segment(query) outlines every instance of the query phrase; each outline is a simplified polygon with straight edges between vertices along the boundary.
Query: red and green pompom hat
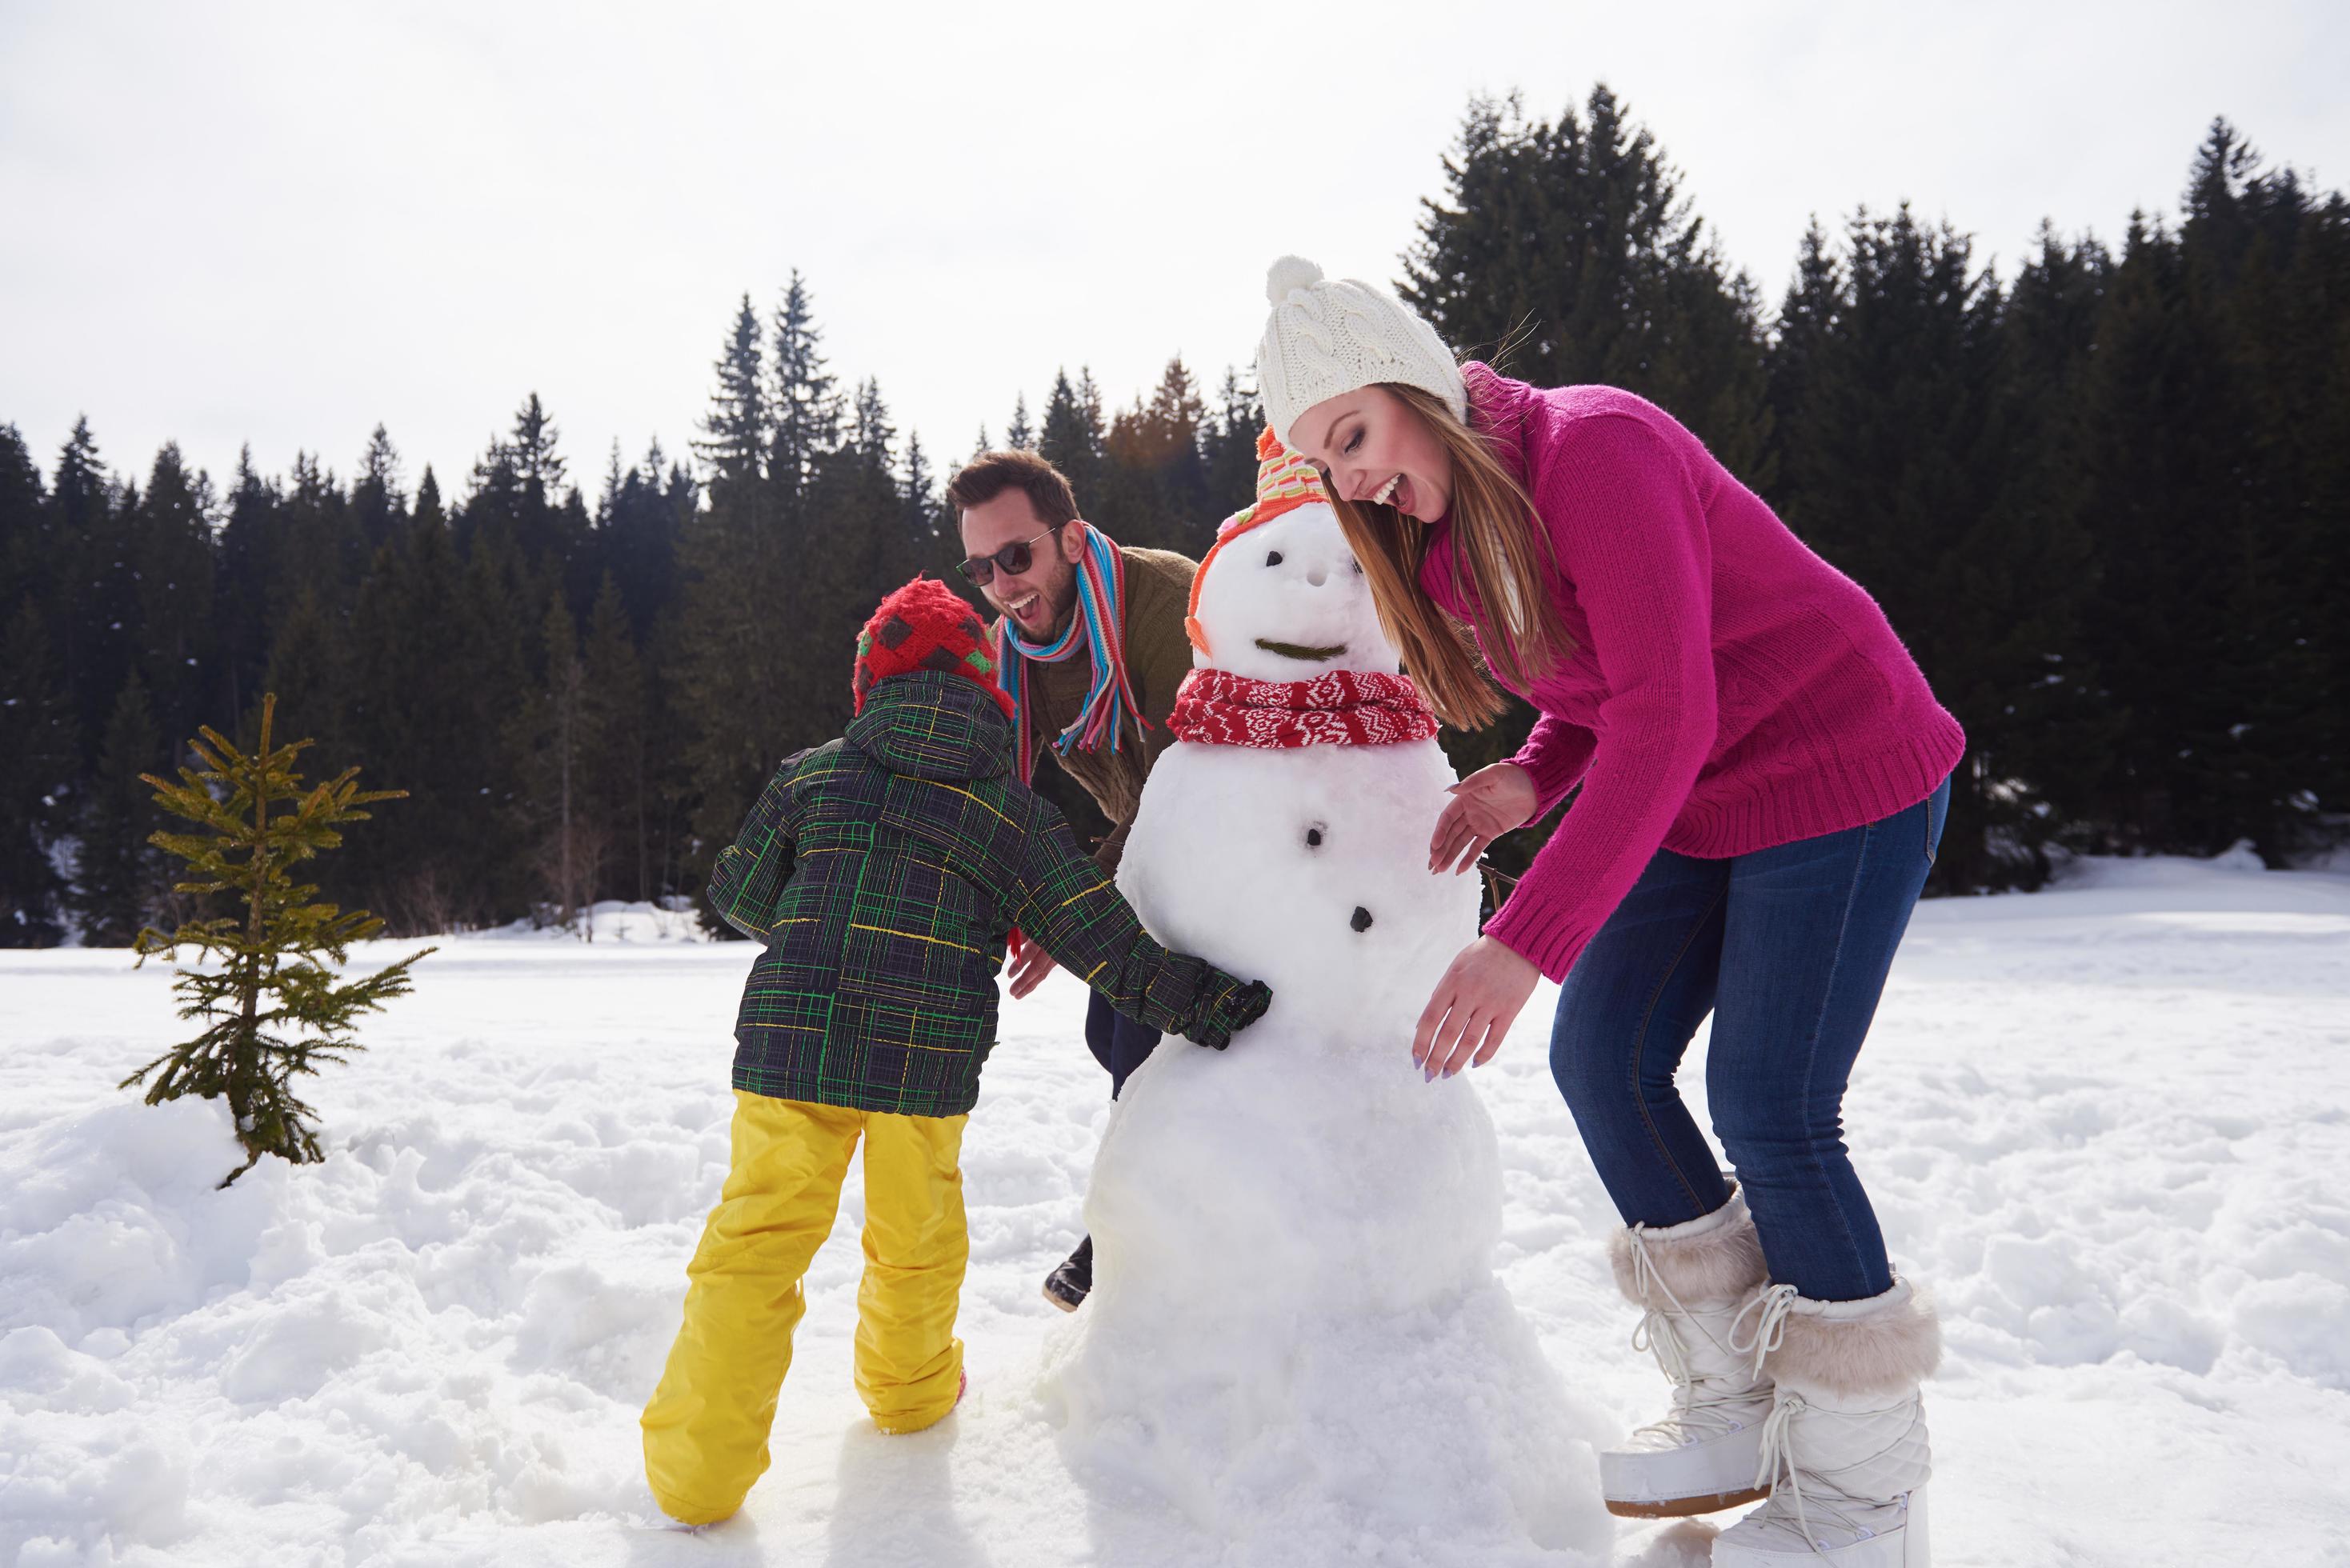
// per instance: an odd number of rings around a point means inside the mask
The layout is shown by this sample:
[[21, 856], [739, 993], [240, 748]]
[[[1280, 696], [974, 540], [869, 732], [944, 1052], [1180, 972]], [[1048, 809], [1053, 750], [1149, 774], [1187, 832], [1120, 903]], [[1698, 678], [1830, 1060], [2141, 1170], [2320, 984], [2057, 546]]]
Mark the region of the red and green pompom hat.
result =
[[887, 596], [859, 634], [853, 676], [854, 707], [858, 713], [874, 685], [893, 676], [929, 670], [962, 675], [980, 684], [1010, 719], [1014, 714], [1012, 701], [1000, 686], [991, 644], [974, 610], [941, 581], [920, 576]]
[[1217, 540], [1203, 558], [1192, 580], [1184, 625], [1191, 642], [1202, 653], [1214, 657], [1198, 615], [1201, 594], [1210, 568], [1225, 545], [1247, 531], [1306, 504], [1328, 502], [1318, 471], [1306, 459], [1284, 447], [1269, 427], [1261, 432], [1256, 449], [1259, 463], [1255, 501], [1219, 524]]

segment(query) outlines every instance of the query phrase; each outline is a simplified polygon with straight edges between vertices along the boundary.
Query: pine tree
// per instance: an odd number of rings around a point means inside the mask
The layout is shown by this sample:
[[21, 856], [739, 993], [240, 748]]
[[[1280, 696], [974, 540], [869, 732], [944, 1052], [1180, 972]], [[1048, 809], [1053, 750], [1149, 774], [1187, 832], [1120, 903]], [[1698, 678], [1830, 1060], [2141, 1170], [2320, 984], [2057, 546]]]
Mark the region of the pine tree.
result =
[[33, 600], [27, 596], [0, 628], [0, 947], [47, 947], [60, 940], [63, 884], [49, 853], [64, 826], [80, 759], [72, 703], [53, 656], [46, 625]]
[[2094, 239], [2069, 245], [2043, 224], [2037, 254], [2023, 265], [2006, 300], [1998, 333], [1996, 401], [1999, 484], [1955, 575], [1973, 649], [1970, 662], [1987, 678], [1981, 692], [1945, 694], [1968, 703], [1969, 760], [1960, 777], [1981, 815], [1981, 834], [1962, 833], [1940, 877], [1954, 887], [2038, 883], [2049, 868], [2047, 846], [2104, 847], [2091, 827], [2096, 778], [2119, 727], [2104, 702], [2097, 661], [2082, 628], [2096, 587], [2092, 538], [2082, 512], [2078, 461], [2082, 389], [2095, 353], [2096, 324], [2113, 264]]
[[296, 452], [287, 484], [278, 504], [267, 603], [273, 618], [284, 616], [304, 590], [317, 595], [322, 606], [339, 610], [371, 557], [347, 497], [336, 477], [311, 452]]
[[917, 432], [910, 434], [902, 464], [901, 491], [906, 511], [906, 525], [920, 554], [926, 556], [938, 555], [944, 546], [941, 542], [947, 527], [937, 480]]
[[1072, 385], [1064, 370], [1057, 370], [1048, 396], [1038, 435], [1037, 451], [1069, 480], [1081, 514], [1095, 504], [1105, 460], [1106, 431], [1101, 423], [1097, 393], [1090, 408], [1076, 387]]
[[2206, 688], [2225, 727], [2206, 742], [2219, 812], [2266, 856], [2277, 859], [2335, 837], [2322, 811], [2327, 798], [2341, 802], [2345, 719], [2329, 672], [2328, 646], [2340, 639], [2336, 589], [2344, 585], [2344, 425], [2312, 417], [2329, 408], [2328, 384], [2344, 377], [2344, 322], [2350, 310], [2350, 237], [2339, 197], [2329, 220], [2293, 169], [2271, 170], [2225, 119], [2214, 121], [2191, 173], [2178, 243], [2192, 306], [2213, 326], [2233, 395], [2221, 413], [2235, 428], [2230, 508], [2204, 521], [2226, 538], [2225, 593], [2216, 597], [2219, 651]]
[[121, 684], [135, 666], [140, 624], [139, 581], [134, 518], [140, 503], [134, 485], [114, 483], [104, 472], [97, 443], [86, 419], [78, 421], [60, 453], [48, 491], [59, 567], [56, 583], [62, 600], [48, 623], [74, 709], [77, 733], [88, 741], [101, 733]]
[[[838, 732], [851, 716], [848, 688], [844, 682], [858, 630], [880, 598], [927, 564], [919, 548], [920, 533], [906, 515], [888, 446], [852, 441], [821, 460], [801, 522], [794, 532], [799, 552], [790, 575], [796, 599], [789, 653], [794, 696], [784, 733], [786, 751], [818, 742]], [[859, 391], [858, 425], [886, 433], [890, 424], [878, 383], [869, 382]]]
[[[247, 693], [259, 691], [274, 634], [271, 593], [278, 549], [280, 493], [255, 471], [249, 445], [242, 448], [227, 506], [227, 518], [218, 535], [214, 585], [213, 625], [217, 629], [219, 670], [211, 686], [210, 701], [230, 713], [245, 711]], [[185, 726], [175, 726], [171, 732], [184, 732]]]
[[158, 826], [151, 795], [140, 782], [164, 762], [164, 745], [143, 683], [134, 672], [128, 680], [109, 718], [99, 753], [97, 771], [81, 807], [73, 905], [81, 925], [83, 944], [97, 947], [125, 946], [156, 916], [164, 887], [161, 860], [151, 841]]
[[657, 440], [639, 465], [621, 473], [610, 504], [598, 520], [607, 569], [619, 579], [633, 637], [640, 645], [650, 638], [657, 616], [672, 603], [677, 590], [678, 552], [686, 518], [698, 510], [698, 499], [681, 469], [665, 476], [668, 464]]
[[381, 923], [365, 911], [315, 901], [316, 887], [294, 881], [294, 869], [342, 842], [340, 827], [372, 815], [362, 807], [404, 795], [404, 791], [360, 791], [355, 768], [307, 789], [294, 765], [309, 741], [281, 744], [275, 737], [275, 697], [264, 697], [255, 746], [249, 753], [208, 727], [190, 747], [204, 768], [181, 768], [177, 784], [146, 774], [159, 806], [196, 825], [200, 833], [157, 833], [157, 846], [188, 862], [192, 877], [177, 889], [192, 896], [228, 895], [243, 906], [235, 914], [184, 922], [170, 935], [148, 927], [136, 939], [140, 961], [187, 946], [224, 961], [218, 969], [182, 969], [174, 984], [182, 1019], [208, 1021], [204, 1029], [122, 1080], [124, 1089], [146, 1084], [146, 1104], [190, 1096], [226, 1099], [246, 1159], [219, 1183], [224, 1189], [269, 1153], [296, 1164], [322, 1160], [313, 1109], [295, 1094], [294, 1079], [361, 1048], [352, 1035], [359, 1015], [411, 989], [410, 970], [430, 947], [359, 981], [338, 981], [335, 969], [347, 961], [348, 946], [376, 934]]
[[2230, 726], [2241, 721], [2234, 692], [2214, 688], [2230, 653], [2220, 606], [2229, 583], [2243, 444], [2214, 324], [2189, 282], [2178, 240], [2161, 225], [2134, 218], [2114, 273], [2083, 398], [2079, 506], [2096, 540], [2098, 591], [2087, 607], [2088, 636], [2100, 655], [2105, 688], [2121, 723], [2100, 788], [2101, 816], [2119, 826], [2122, 848], [2213, 853], [2239, 836], [2240, 825], [2222, 810]]
[[216, 576], [212, 514], [216, 506], [208, 477], [187, 472], [177, 443], [168, 443], [157, 453], [145, 493], [130, 522], [139, 618], [133, 661], [166, 733], [183, 733], [207, 704], [203, 672], [213, 655]]
[[337, 857], [336, 886], [380, 911], [398, 935], [442, 930], [523, 913], [532, 891], [523, 864], [531, 849], [514, 830], [508, 811], [517, 758], [504, 729], [532, 691], [516, 649], [515, 601], [490, 548], [471, 563], [460, 558], [429, 473], [420, 484], [413, 521], [403, 542], [382, 552], [358, 592], [343, 647], [350, 711], [348, 753], [368, 766], [397, 770], [412, 786], [413, 800]]
[[1211, 511], [1221, 506], [1234, 512], [1253, 501], [1258, 463], [1256, 453], [1258, 437], [1266, 426], [1261, 402], [1253, 389], [1243, 387], [1237, 369], [1228, 367], [1218, 392], [1217, 403], [1201, 440], [1207, 489]]
[[793, 269], [783, 303], [775, 317], [774, 368], [771, 398], [775, 414], [768, 460], [768, 479], [776, 491], [779, 514], [788, 519], [814, 474], [818, 458], [837, 445], [842, 414], [834, 378], [827, 369], [810, 294], [796, 269]]
[[896, 433], [876, 379], [869, 378], [858, 388], [853, 408], [849, 446], [862, 460], [885, 469], [889, 466]]
[[[580, 809], [588, 737], [586, 670], [579, 654], [577, 627], [561, 595], [553, 595], [540, 626], [542, 678], [527, 706], [517, 716], [516, 752], [532, 759], [529, 796], [521, 804], [525, 836], [536, 846], [536, 871], [552, 923], [567, 929], [592, 898], [606, 849], [598, 822]], [[582, 931], [592, 938], [592, 921]]]
[[359, 472], [352, 488], [351, 506], [365, 545], [370, 553], [390, 539], [404, 520], [405, 498], [400, 487], [399, 453], [380, 421], [375, 428], [360, 460]]
[[592, 591], [594, 561], [592, 525], [577, 490], [564, 485], [567, 464], [558, 452], [559, 432], [535, 392], [518, 408], [510, 437], [494, 440], [473, 471], [473, 493], [465, 501], [459, 538], [470, 554], [478, 540], [490, 540], [492, 549], [510, 558], [526, 599], [535, 602], [557, 588], [577, 603]]
[[1179, 356], [1170, 360], [1151, 394], [1113, 418], [1105, 443], [1107, 460], [1102, 506], [1109, 532], [1122, 543], [1164, 548], [1199, 557], [1212, 545], [1216, 523], [1229, 512], [1215, 512], [1210, 495], [1201, 441], [1208, 423], [1207, 409], [1189, 369]]
[[1403, 296], [1425, 314], [1449, 345], [1496, 361], [1499, 369], [1546, 387], [1593, 381], [1620, 386], [1654, 400], [1697, 432], [1732, 472], [1760, 485], [1767, 430], [1758, 299], [1750, 281], [1731, 268], [1679, 192], [1679, 174], [1606, 86], [1595, 87], [1580, 117], [1571, 107], [1554, 124], [1526, 117], [1521, 99], [1473, 99], [1452, 152], [1443, 161], [1447, 198], [1425, 202], [1419, 242], [1407, 257]]
[[[710, 477], [707, 506], [684, 515], [678, 547], [677, 623], [665, 657], [661, 686], [671, 696], [682, 742], [676, 753], [689, 838], [677, 856], [688, 884], [696, 881], [740, 823], [760, 784], [789, 747], [775, 750], [794, 714], [795, 653], [800, 634], [785, 607], [797, 601], [785, 564], [796, 544], [785, 530], [800, 517], [807, 456], [800, 448], [819, 421], [809, 407], [831, 385], [815, 355], [816, 334], [804, 289], [795, 273], [779, 330], [788, 336], [794, 357], [775, 379], [761, 382], [763, 405], [789, 414], [770, 420], [763, 470], [718, 463]], [[750, 350], [723, 361], [707, 426], [733, 420], [742, 397], [739, 372], [756, 362], [755, 317]]]
[[57, 565], [41, 476], [30, 449], [15, 425], [0, 423], [0, 607], [11, 607], [28, 595], [47, 601]]
[[513, 436], [507, 446], [516, 474], [526, 486], [535, 487], [541, 504], [548, 504], [565, 477], [567, 466], [558, 451], [559, 431], [534, 390], [517, 410]]
[[[1970, 242], [1948, 227], [1922, 227], [1905, 207], [1887, 218], [1859, 212], [1847, 228], [1846, 258], [1830, 275], [1808, 254], [1789, 300], [1803, 352], [1782, 362], [1801, 368], [1802, 386], [1782, 389], [1781, 469], [1773, 497], [1791, 529], [1879, 601], [1940, 699], [1968, 729], [1972, 753], [1956, 784], [1937, 873], [1953, 887], [2034, 878], [2039, 868], [2027, 851], [2016, 864], [1990, 836], [1995, 808], [2033, 798], [2037, 783], [2002, 769], [2008, 742], [2017, 738], [2016, 708], [2052, 670], [2044, 655], [2066, 649], [2080, 584], [2081, 554], [2066, 535], [2040, 526], [2029, 492], [2001, 494], [2017, 464], [2017, 421], [2004, 417], [2000, 399], [2001, 290], [1973, 262]], [[2049, 609], [2032, 617], [2014, 587], [2020, 576]], [[1840, 297], [1825, 301], [1815, 292], [1823, 276], [1834, 276]]]
[[[349, 670], [350, 644], [341, 636], [317, 590], [305, 584], [280, 623], [264, 678], [264, 690], [274, 702], [282, 693], [285, 707], [308, 728], [338, 746], [348, 741]], [[247, 732], [260, 717], [258, 706], [248, 717]]]
[[632, 900], [649, 900], [657, 889], [656, 867], [652, 858], [652, 738], [649, 724], [649, 691], [642, 661], [631, 639], [624, 601], [615, 577], [608, 571], [601, 580], [584, 638], [581, 720], [584, 817], [591, 824], [591, 840], [610, 846], [610, 861]]
[[1035, 431], [1030, 421], [1030, 418], [1024, 392], [1016, 397], [1014, 411], [1006, 431], [1006, 445], [1014, 450], [1033, 450], [1035, 446]]
[[475, 910], [494, 918], [528, 910], [539, 891], [531, 840], [512, 831], [515, 823], [525, 815], [530, 794], [530, 757], [519, 749], [509, 716], [527, 710], [537, 689], [534, 656], [539, 643], [530, 606], [548, 602], [553, 590], [533, 579], [516, 551], [496, 540], [483, 540], [466, 556], [462, 587], [463, 656], [451, 663], [470, 671], [472, 715], [478, 725], [465, 751], [476, 806], [452, 817], [449, 826]]
[[693, 450], [712, 469], [714, 478], [722, 484], [760, 477], [774, 424], [764, 375], [761, 325], [746, 292], [743, 296], [724, 353], [715, 363], [720, 386], [701, 425], [707, 439], [694, 441]]

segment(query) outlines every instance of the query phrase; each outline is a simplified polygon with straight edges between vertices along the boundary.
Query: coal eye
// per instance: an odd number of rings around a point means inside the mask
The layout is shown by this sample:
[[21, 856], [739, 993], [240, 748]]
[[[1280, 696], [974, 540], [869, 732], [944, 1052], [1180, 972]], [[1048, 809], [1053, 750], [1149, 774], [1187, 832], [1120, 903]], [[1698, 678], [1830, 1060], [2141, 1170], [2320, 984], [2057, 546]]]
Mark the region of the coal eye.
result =
[[1268, 553], [1264, 565], [1269, 567], [1276, 566], [1282, 563], [1283, 557], [1280, 552], [1276, 550]]
[[1305, 834], [1305, 843], [1310, 847], [1319, 847], [1324, 842], [1324, 830], [1318, 824], [1308, 827]]

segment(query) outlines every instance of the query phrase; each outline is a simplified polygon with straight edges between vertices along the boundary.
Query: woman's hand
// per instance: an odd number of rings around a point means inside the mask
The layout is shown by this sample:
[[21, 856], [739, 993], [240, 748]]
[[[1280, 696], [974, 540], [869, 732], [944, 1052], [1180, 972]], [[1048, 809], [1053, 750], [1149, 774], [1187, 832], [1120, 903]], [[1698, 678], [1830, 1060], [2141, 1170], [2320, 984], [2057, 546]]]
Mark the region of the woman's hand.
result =
[[1541, 976], [1535, 965], [1496, 940], [1482, 935], [1459, 953], [1444, 973], [1419, 1020], [1414, 1038], [1413, 1058], [1429, 1080], [1455, 1074], [1469, 1065], [1482, 1065], [1492, 1057]]
[[1534, 814], [1539, 801], [1535, 784], [1523, 767], [1505, 761], [1483, 767], [1448, 789], [1452, 797], [1441, 814], [1431, 838], [1429, 868], [1432, 875], [1450, 866], [1456, 876], [1469, 868], [1495, 838], [1523, 825]]

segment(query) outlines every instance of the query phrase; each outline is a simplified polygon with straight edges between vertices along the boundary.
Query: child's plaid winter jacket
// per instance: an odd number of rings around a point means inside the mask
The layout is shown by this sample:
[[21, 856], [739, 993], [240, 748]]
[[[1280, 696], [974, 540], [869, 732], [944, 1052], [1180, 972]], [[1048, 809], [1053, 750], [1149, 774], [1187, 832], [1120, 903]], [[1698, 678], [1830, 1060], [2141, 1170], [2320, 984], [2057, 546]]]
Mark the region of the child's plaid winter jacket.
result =
[[971, 1110], [997, 1023], [996, 976], [1014, 925], [1126, 1013], [1152, 1027], [1219, 1047], [1266, 1009], [1271, 993], [1195, 958], [1171, 954], [1155, 942], [1049, 803], [1018, 783], [1010, 769], [1011, 726], [985, 690], [959, 675], [920, 671], [877, 685], [843, 738], [785, 759], [714, 870], [709, 898], [727, 922], [767, 946], [750, 971], [738, 1017], [733, 1086], [764, 1096], [900, 1114], [952, 1116]]

